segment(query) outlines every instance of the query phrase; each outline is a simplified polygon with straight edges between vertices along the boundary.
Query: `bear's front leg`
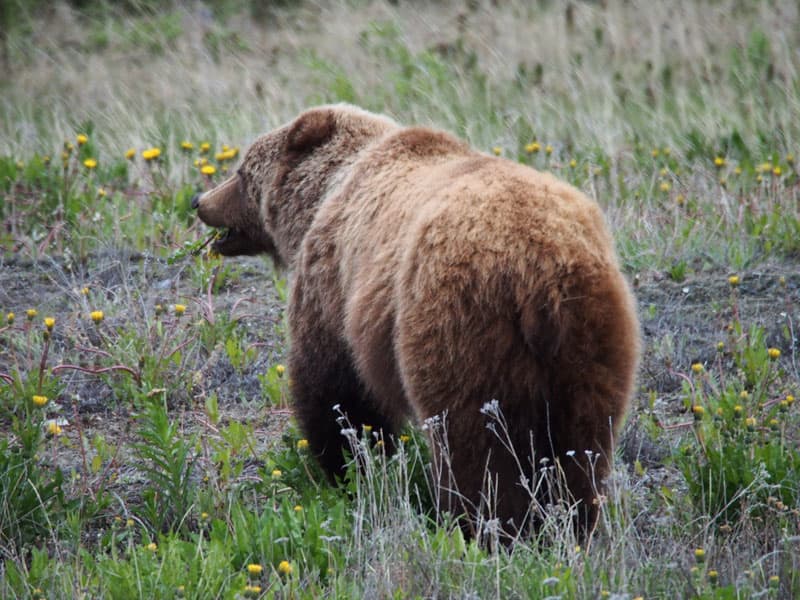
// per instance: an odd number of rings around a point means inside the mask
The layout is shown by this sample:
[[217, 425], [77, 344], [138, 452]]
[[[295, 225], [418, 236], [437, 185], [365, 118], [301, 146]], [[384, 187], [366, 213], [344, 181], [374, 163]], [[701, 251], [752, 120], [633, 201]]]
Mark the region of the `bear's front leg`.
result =
[[[320, 273], [320, 260], [302, 263], [296, 274], [289, 310], [290, 348], [288, 363], [294, 410], [302, 431], [308, 440], [310, 448], [332, 481], [345, 472], [345, 450], [350, 451], [349, 443], [341, 431], [345, 427], [352, 427], [360, 433], [365, 425], [370, 426], [375, 435], [383, 436], [385, 450], [390, 451], [396, 427], [389, 417], [377, 408], [378, 404], [357, 371], [350, 348], [342, 333], [341, 306], [337, 305], [337, 287], [332, 270]], [[347, 422], [337, 421], [343, 414]]]
[[[346, 346], [332, 338], [330, 334], [318, 328], [313, 332], [293, 338], [289, 359], [289, 371], [292, 382], [291, 390], [296, 417], [312, 451], [332, 480], [344, 473], [345, 464], [344, 451], [350, 449], [347, 439], [342, 433], [343, 427], [352, 427], [361, 433], [364, 425], [368, 425], [390, 443], [395, 428], [374, 408], [374, 401], [359, 380]], [[339, 424], [338, 417], [346, 416], [346, 423]]]

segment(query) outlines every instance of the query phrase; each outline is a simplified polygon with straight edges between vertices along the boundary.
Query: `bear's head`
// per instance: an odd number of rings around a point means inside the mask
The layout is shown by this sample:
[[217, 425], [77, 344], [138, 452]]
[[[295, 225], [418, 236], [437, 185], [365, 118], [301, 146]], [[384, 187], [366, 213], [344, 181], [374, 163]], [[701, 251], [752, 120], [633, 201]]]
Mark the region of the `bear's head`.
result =
[[346, 177], [348, 169], [363, 148], [397, 126], [392, 120], [349, 105], [329, 105], [308, 110], [289, 123], [258, 138], [248, 150], [235, 174], [217, 187], [194, 197], [192, 203], [202, 221], [209, 226], [226, 229], [225, 233], [213, 243], [213, 249], [226, 256], [268, 253], [280, 264], [290, 266], [322, 200], [334, 192]]

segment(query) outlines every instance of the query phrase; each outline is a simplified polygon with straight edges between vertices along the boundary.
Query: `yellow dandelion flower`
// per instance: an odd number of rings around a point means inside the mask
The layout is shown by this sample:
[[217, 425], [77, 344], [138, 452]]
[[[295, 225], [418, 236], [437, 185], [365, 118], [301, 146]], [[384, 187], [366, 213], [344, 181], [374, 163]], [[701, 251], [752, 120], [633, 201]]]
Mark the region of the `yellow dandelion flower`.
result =
[[201, 512], [201, 513], [200, 517], [202, 521], [206, 521], [209, 520], [210, 516], [209, 513], [205, 512]]
[[779, 576], [775, 575], [769, 577], [769, 584], [771, 588], [776, 588], [780, 585], [780, 580]]
[[740, 279], [738, 275], [732, 275], [728, 277], [728, 283], [733, 287], [735, 287], [739, 285], [740, 281]]
[[683, 206], [685, 202], [685, 198], [682, 194], [678, 194], [675, 199], [677, 205], [679, 206]]
[[83, 286], [80, 291], [81, 295], [87, 296], [89, 293], [89, 289], [87, 286]]
[[55, 318], [51, 317], [46, 317], [44, 320], [44, 324], [46, 328], [48, 331], [52, 331], [56, 322]]
[[401, 434], [399, 437], [401, 443], [408, 443], [410, 440], [410, 436], [406, 434]]
[[79, 146], [81, 146], [87, 143], [88, 141], [88, 136], [85, 134], [81, 133], [76, 136], [76, 140]]
[[671, 185], [668, 181], [664, 181], [660, 183], [659, 188], [661, 192], [669, 192], [671, 189]]
[[671, 149], [668, 147], [664, 147], [662, 150], [663, 154], [666, 156], [670, 156], [671, 154]]
[[553, 149], [552, 145], [548, 144], [545, 148], [545, 152], [547, 155], [551, 155], [553, 151]]
[[768, 355], [771, 360], [777, 360], [781, 355], [781, 351], [777, 348], [768, 348]]
[[191, 151], [194, 147], [193, 143], [187, 140], [185, 140], [181, 142], [181, 146], [182, 150], [187, 151]]
[[576, 159], [571, 159], [569, 163], [569, 165], [571, 168], [575, 168], [577, 166], [577, 162]]
[[787, 154], [785, 158], [785, 160], [788, 164], [792, 164], [794, 161], [794, 155], [792, 154]]
[[654, 158], [656, 158], [660, 155], [660, 151], [658, 148], [654, 148], [651, 152], [651, 156]]
[[667, 168], [663, 168], [659, 171], [659, 175], [662, 177], [665, 177], [669, 172]]
[[207, 164], [203, 166], [200, 168], [202, 174], [209, 176], [213, 175], [216, 173], [216, 169], [213, 165], [209, 165]]
[[297, 513], [299, 513], [303, 511], [303, 507], [300, 505], [295, 505], [294, 507], [294, 511]]
[[703, 372], [704, 368], [702, 363], [696, 362], [691, 365], [691, 369], [695, 374], [699, 374]]
[[734, 168], [734, 174], [737, 175], [741, 175], [742, 173], [742, 168], [739, 166], [738, 166]]
[[278, 568], [278, 572], [283, 575], [289, 575], [292, 573], [293, 569], [292, 565], [286, 560], [284, 560], [279, 563]]
[[303, 451], [307, 450], [309, 446], [309, 442], [307, 439], [303, 438], [303, 439], [298, 440], [296, 445], [298, 450]]
[[204, 142], [200, 144], [200, 152], [203, 153], [207, 153], [210, 149], [210, 143], [206, 142]]
[[59, 424], [55, 420], [51, 420], [47, 422], [47, 433], [52, 436], [56, 436], [61, 434], [63, 430]]
[[127, 528], [131, 528], [133, 527], [135, 523], [133, 519], [131, 518], [127, 518], [125, 524]]
[[256, 563], [248, 564], [246, 568], [249, 575], [252, 576], [261, 576], [263, 569], [262, 565]]
[[725, 158], [720, 156], [716, 156], [714, 160], [714, 165], [719, 168], [723, 167], [726, 163], [726, 162]]
[[699, 405], [696, 405], [692, 407], [692, 411], [695, 419], [698, 420], [702, 419], [703, 416], [705, 411], [703, 406]]
[[151, 552], [156, 552], [158, 548], [157, 544], [154, 542], [150, 542], [152, 543], [147, 544], [146, 549]]
[[789, 394], [790, 395], [787, 395], [785, 400], [790, 407], [795, 401], [795, 397], [793, 395]]
[[694, 552], [695, 559], [698, 563], [702, 563], [704, 562], [706, 557], [706, 553], [704, 549], [702, 548], [697, 548]]
[[530, 154], [539, 152], [540, 148], [540, 144], [536, 141], [526, 144], [525, 149], [526, 152]]
[[725, 346], [724, 342], [721, 341], [717, 343], [717, 347], [716, 347], [718, 352], [723, 352], [725, 348]]
[[775, 166], [772, 171], [773, 175], [777, 177], [780, 177], [782, 173], [782, 168], [779, 166]]
[[772, 170], [773, 166], [771, 162], [767, 161], [760, 164], [756, 169], [757, 171], [764, 172], [769, 172]]
[[102, 187], [101, 187], [97, 189], [97, 196], [102, 198], [107, 196], [107, 191]]
[[364, 425], [363, 426], [363, 430], [365, 434], [369, 434], [371, 433], [373, 428], [371, 425], [366, 424]]
[[718, 573], [717, 571], [712, 569], [713, 570], [709, 570], [707, 575], [709, 580], [712, 584], [716, 584], [718, 580]]
[[779, 421], [775, 418], [771, 418], [768, 423], [770, 429], [774, 431], [779, 429]]
[[284, 365], [280, 364], [279, 364], [275, 366], [276, 374], [280, 377], [284, 375], [285, 369]]
[[502, 154], [502, 148], [498, 146], [496, 146], [492, 148], [492, 151], [494, 155], [498, 156]]
[[178, 316], [182, 316], [185, 312], [187, 307], [185, 305], [181, 304], [175, 304], [173, 307], [174, 313]]
[[29, 321], [31, 321], [37, 316], [38, 312], [36, 309], [28, 309], [26, 312], [26, 316]]
[[136, 149], [134, 148], [129, 148], [125, 153], [124, 155], [127, 160], [131, 160], [135, 157], [136, 153]]
[[84, 166], [88, 169], [91, 170], [97, 167], [97, 160], [93, 158], [88, 158], [83, 161]]
[[10, 312], [6, 314], [6, 319], [8, 326], [13, 325], [13, 324], [15, 320], [15, 313], [11, 312]]
[[754, 431], [757, 423], [756, 419], [753, 417], [749, 417], [745, 419], [745, 424], [748, 430], [750, 431]]
[[278, 479], [282, 476], [282, 472], [281, 470], [276, 468], [275, 470], [274, 468], [271, 474], [271, 475], [273, 479]]
[[34, 405], [38, 407], [42, 407], [48, 403], [48, 399], [46, 396], [40, 395], [33, 395], [32, 400]]
[[262, 590], [260, 586], [256, 585], [251, 585], [247, 584], [244, 589], [244, 596], [247, 598], [256, 598], [260, 595]]
[[104, 318], [104, 314], [103, 311], [97, 310], [90, 312], [90, 317], [93, 322], [98, 323], [102, 322]]
[[157, 147], [152, 147], [147, 149], [142, 152], [142, 156], [146, 161], [150, 162], [158, 159], [161, 155], [161, 149]]
[[749, 394], [747, 390], [742, 390], [739, 395], [741, 399], [746, 400], [749, 396]]

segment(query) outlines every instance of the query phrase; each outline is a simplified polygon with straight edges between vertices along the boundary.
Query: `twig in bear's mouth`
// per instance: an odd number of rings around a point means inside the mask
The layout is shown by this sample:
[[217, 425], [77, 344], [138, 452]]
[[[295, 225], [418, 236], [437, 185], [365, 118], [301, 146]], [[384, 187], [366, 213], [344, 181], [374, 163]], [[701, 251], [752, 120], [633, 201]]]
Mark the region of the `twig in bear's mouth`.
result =
[[191, 252], [191, 256], [196, 256], [200, 254], [208, 245], [215, 241], [225, 239], [229, 234], [229, 229], [215, 229], [208, 238], [205, 239], [200, 245], [195, 247]]
[[175, 251], [167, 260], [168, 264], [173, 264], [179, 260], [184, 259], [187, 255], [192, 256], [196, 256], [203, 252], [206, 247], [213, 242], [228, 237], [229, 233], [229, 229], [214, 229], [207, 238], [193, 242], [186, 241], [183, 246]]

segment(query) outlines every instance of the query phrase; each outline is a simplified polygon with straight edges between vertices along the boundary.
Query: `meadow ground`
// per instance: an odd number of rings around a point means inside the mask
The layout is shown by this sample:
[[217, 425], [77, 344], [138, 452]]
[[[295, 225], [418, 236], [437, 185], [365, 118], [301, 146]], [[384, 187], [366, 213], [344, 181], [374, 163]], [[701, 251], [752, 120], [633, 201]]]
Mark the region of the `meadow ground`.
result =
[[[0, 81], [0, 451], [0, 597], [332, 597], [791, 598], [800, 596], [800, 425], [797, 321], [800, 317], [800, 179], [795, 158], [800, 150], [800, 12], [794, 2], [445, 2], [260, 3], [232, 0], [208, 6], [192, 3], [132, 2], [119, 9], [102, 3], [3, 2], [0, 6], [3, 77]], [[421, 432], [410, 428], [397, 456], [388, 460], [355, 435], [352, 447], [372, 466], [337, 490], [324, 484], [291, 422], [291, 400], [286, 374], [285, 277], [263, 258], [219, 260], [202, 247], [210, 232], [196, 222], [188, 205], [192, 194], [222, 179], [252, 138], [317, 102], [350, 101], [399, 119], [448, 129], [486, 151], [557, 173], [599, 201], [608, 217], [626, 273], [636, 289], [645, 344], [638, 391], [622, 438], [598, 533], [581, 548], [568, 531], [569, 507], [553, 507], [538, 538], [497, 553], [463, 539], [459, 530], [431, 515], [424, 473], [426, 452]]]

